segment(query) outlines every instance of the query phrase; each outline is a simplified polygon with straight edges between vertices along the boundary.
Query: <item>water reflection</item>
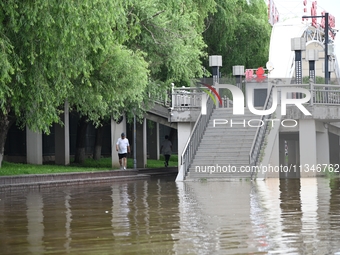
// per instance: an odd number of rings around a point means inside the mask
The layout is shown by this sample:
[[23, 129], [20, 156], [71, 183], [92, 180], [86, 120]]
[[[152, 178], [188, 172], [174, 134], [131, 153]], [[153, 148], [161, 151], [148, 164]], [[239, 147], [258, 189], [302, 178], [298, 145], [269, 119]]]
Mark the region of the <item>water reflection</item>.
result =
[[28, 249], [31, 254], [43, 254], [44, 252], [43, 240], [44, 235], [43, 214], [43, 200], [41, 194], [37, 193], [29, 193], [26, 200], [27, 210], [26, 214], [27, 216], [27, 227], [28, 233], [27, 235]]
[[72, 239], [71, 236], [72, 231], [71, 231], [72, 213], [70, 202], [71, 197], [70, 193], [66, 191], [65, 200], [65, 214], [66, 218], [65, 229], [65, 235], [66, 239], [65, 242], [64, 247], [67, 253], [69, 253], [71, 249], [71, 248], [70, 244]]
[[198, 182], [176, 183], [171, 179], [159, 179], [103, 185], [66, 187], [39, 190], [33, 189], [14, 191], [0, 190], [0, 246], [1, 254], [45, 254], [51, 252], [55, 254], [77, 254], [81, 253], [92, 254], [336, 254], [340, 252], [340, 179], [303, 178], [305, 179], [270, 179], [258, 182]]

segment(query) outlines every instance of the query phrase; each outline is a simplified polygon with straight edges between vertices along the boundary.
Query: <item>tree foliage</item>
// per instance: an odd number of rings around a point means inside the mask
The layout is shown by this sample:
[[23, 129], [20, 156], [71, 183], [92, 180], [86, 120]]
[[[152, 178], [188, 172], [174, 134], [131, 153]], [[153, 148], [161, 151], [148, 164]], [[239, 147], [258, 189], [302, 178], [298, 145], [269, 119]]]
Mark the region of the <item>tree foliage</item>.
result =
[[224, 68], [229, 72], [231, 65], [242, 64], [252, 67], [266, 61], [266, 55], [268, 51], [269, 28], [265, 19], [265, 5], [262, 0], [251, 0], [249, 5], [246, 0], [75, 0], [28, 1], [15, 0], [0, 1], [0, 132], [0, 156], [2, 156], [7, 131], [14, 118], [21, 127], [28, 126], [31, 130], [49, 133], [50, 127], [53, 123], [59, 123], [65, 100], [69, 102], [71, 108], [89, 121], [99, 125], [103, 119], [113, 116], [117, 117], [125, 111], [130, 118], [134, 113], [141, 118], [150, 105], [150, 99], [162, 93], [173, 83], [180, 86], [190, 84], [192, 79], [203, 75], [203, 62], [210, 54], [222, 54], [224, 58]]
[[141, 49], [147, 53], [146, 58], [149, 64], [150, 74], [150, 78], [154, 81], [162, 82], [168, 84], [172, 82], [183, 85], [188, 85], [191, 79], [202, 75], [202, 66], [201, 59], [207, 57], [205, 49], [205, 44], [202, 35], [204, 28], [204, 20], [208, 14], [214, 11], [215, 3], [213, 0], [201, 1], [203, 0], [191, 0], [187, 1], [179, 0], [161, 0], [157, 1], [143, 0], [136, 0], [130, 8], [131, 15], [138, 21], [140, 32], [136, 38], [129, 40], [128, 45], [133, 49]]
[[207, 29], [204, 33], [205, 42], [208, 44], [208, 55], [222, 55], [223, 62], [222, 73], [229, 75], [232, 71], [232, 66], [237, 65], [243, 65], [247, 68], [256, 68], [260, 66], [264, 66], [268, 60], [270, 35], [271, 28], [268, 22], [267, 7], [263, 0], [216, 0], [217, 4], [216, 13], [210, 15], [206, 21], [206, 25]]

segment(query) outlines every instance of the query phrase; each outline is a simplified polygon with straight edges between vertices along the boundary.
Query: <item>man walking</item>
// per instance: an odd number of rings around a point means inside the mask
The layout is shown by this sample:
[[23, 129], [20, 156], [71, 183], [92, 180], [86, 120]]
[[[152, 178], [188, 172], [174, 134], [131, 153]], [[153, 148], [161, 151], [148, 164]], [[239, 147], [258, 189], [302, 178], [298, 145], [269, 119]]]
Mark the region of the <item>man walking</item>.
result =
[[127, 153], [130, 153], [130, 147], [128, 139], [125, 137], [125, 133], [121, 133], [121, 138], [118, 138], [118, 140], [116, 144], [116, 150], [118, 153], [119, 160], [120, 166], [121, 171], [122, 169], [126, 170], [127, 164]]
[[161, 148], [161, 150], [164, 156], [165, 160], [164, 164], [166, 168], [169, 164], [169, 160], [172, 152], [172, 144], [170, 140], [169, 141], [169, 136], [167, 135], [166, 134], [165, 139], [162, 143]]

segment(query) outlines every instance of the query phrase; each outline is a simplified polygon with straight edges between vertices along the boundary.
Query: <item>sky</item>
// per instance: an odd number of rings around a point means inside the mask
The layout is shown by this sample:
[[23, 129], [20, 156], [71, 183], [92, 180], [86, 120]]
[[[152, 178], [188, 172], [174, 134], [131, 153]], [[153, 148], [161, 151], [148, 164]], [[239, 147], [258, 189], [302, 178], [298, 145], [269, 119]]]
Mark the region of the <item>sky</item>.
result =
[[[307, 13], [303, 12], [304, 5], [303, 4], [304, 0], [274, 0], [276, 6], [280, 14], [280, 18], [290, 16], [294, 17], [306, 15], [311, 15], [310, 10], [311, 10], [312, 2], [311, 0], [307, 0]], [[340, 5], [340, 0], [317, 0], [317, 15], [321, 15], [321, 12], [324, 10], [335, 17], [335, 28], [340, 30]], [[335, 51], [338, 61], [340, 61], [340, 31], [339, 31], [335, 39]]]

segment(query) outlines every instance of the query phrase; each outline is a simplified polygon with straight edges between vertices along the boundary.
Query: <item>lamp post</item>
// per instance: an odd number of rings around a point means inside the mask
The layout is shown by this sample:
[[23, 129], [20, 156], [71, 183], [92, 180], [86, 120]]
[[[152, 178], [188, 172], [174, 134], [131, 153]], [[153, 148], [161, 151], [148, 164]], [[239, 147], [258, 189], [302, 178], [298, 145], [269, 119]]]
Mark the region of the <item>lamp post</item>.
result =
[[298, 38], [292, 38], [291, 41], [291, 50], [295, 52], [295, 68], [296, 84], [302, 84], [302, 51], [306, 50], [306, 39], [301, 37], [296, 37]]
[[325, 84], [327, 84], [329, 83], [329, 79], [328, 60], [329, 62], [328, 56], [328, 52], [329, 34], [329, 13], [327, 12], [325, 12], [325, 15], [317, 16], [304, 16], [301, 18], [325, 18], [325, 60], [324, 64], [325, 74]]
[[310, 49], [309, 51], [308, 49], [306, 56], [306, 60], [309, 61], [309, 78], [313, 80], [313, 83], [315, 83], [315, 60], [316, 62], [319, 58], [318, 54], [318, 50], [314, 49]]
[[244, 71], [244, 66], [233, 66], [233, 76], [237, 77], [236, 78], [236, 84], [238, 88], [242, 89], [242, 76], [243, 76], [245, 72]]
[[220, 77], [219, 67], [223, 66], [222, 65], [222, 56], [218, 55], [211, 55], [213, 56], [209, 56], [209, 66], [212, 67], [213, 83], [212, 85], [215, 85], [215, 83], [219, 83], [219, 75]]
[[[295, 68], [296, 84], [302, 84], [302, 51], [306, 50], [306, 39], [301, 37], [296, 37], [298, 38], [292, 38], [291, 41], [291, 50], [294, 51], [295, 51]], [[302, 98], [302, 94], [300, 93], [294, 93], [293, 96], [295, 94], [296, 98]]]
[[135, 108], [134, 111], [134, 115], [133, 130], [134, 134], [133, 135], [133, 147], [134, 145], [133, 150], [133, 158], [134, 156], [133, 165], [134, 169], [137, 169], [137, 162], [136, 149], [137, 145], [136, 138], [136, 117]]

